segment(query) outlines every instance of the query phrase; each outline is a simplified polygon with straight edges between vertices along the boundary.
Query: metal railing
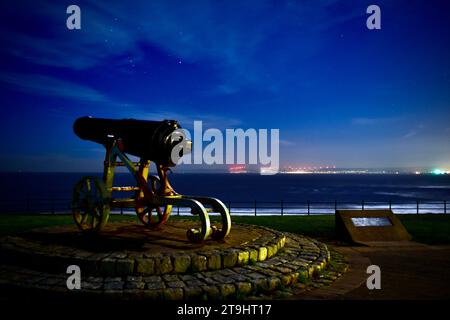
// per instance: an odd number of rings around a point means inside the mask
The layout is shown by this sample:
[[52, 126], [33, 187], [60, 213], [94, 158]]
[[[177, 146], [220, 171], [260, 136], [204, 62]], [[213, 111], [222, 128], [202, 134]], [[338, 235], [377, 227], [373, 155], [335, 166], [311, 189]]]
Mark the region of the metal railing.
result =
[[[273, 215], [303, 215], [326, 214], [334, 214], [335, 210], [344, 209], [370, 210], [373, 209], [391, 209], [394, 213], [401, 214], [424, 214], [428, 213], [443, 214], [449, 213], [448, 200], [432, 201], [425, 200], [383, 201], [308, 201], [259, 201], [256, 200], [252, 201], [228, 201], [224, 202], [229, 209], [231, 214], [236, 215], [258, 216]], [[58, 214], [71, 212], [71, 199], [56, 199], [0, 200], [0, 214], [9, 213], [23, 213], [27, 214], [42, 213]], [[179, 215], [189, 214], [190, 208], [174, 207], [172, 213]], [[133, 209], [115, 209], [113, 213], [123, 214], [134, 213]]]

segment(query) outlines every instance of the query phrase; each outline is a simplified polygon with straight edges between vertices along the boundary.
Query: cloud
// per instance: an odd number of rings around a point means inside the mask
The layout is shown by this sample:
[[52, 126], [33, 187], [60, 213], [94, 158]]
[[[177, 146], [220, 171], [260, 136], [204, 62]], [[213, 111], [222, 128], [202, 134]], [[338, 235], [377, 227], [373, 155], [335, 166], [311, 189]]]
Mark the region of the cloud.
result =
[[[38, 6], [32, 6], [33, 15], [45, 21], [45, 33], [37, 31], [32, 35], [23, 33], [23, 29], [10, 30], [0, 35], [4, 51], [36, 64], [80, 70], [101, 66], [117, 57], [132, 57], [136, 62], [144, 59], [142, 44], [154, 46], [166, 53], [192, 63], [209, 63], [224, 83], [218, 86], [217, 94], [231, 94], [238, 91], [240, 87], [249, 85], [260, 86], [263, 90], [274, 85], [268, 72], [287, 69], [286, 65], [311, 56], [323, 47], [329, 28], [355, 18], [362, 13], [356, 9], [347, 10], [345, 15], [337, 15], [330, 9], [338, 0], [323, 1], [320, 4], [314, 1], [285, 1], [275, 2], [263, 0], [246, 2], [184, 1], [133, 1], [133, 5], [123, 1], [111, 2], [81, 2], [82, 20], [82, 30], [69, 31], [65, 28], [64, 19], [65, 7], [49, 1], [40, 1]], [[293, 46], [287, 53], [284, 47], [293, 41], [301, 41], [303, 46]], [[268, 43], [272, 53], [277, 59], [267, 58], [266, 52]], [[296, 30], [291, 34], [286, 34], [286, 30]], [[301, 38], [298, 37], [301, 29]]]
[[279, 145], [286, 146], [292, 146], [296, 145], [296, 143], [291, 141], [287, 140], [280, 139], [279, 143], [281, 144]]
[[103, 102], [108, 101], [108, 98], [96, 90], [86, 86], [80, 85], [55, 78], [38, 74], [28, 74], [14, 73], [0, 72], [0, 81], [8, 84], [14, 89], [18, 91], [29, 93], [36, 95], [61, 97], [64, 98], [79, 100], [93, 102]]
[[184, 128], [189, 129], [193, 128], [194, 121], [202, 121], [203, 130], [210, 128], [216, 128], [220, 129], [233, 128], [242, 125], [242, 121], [238, 119], [229, 117], [225, 117], [204, 113], [200, 114], [198, 113], [180, 112], [176, 112], [166, 111], [174, 108], [165, 107], [165, 108], [160, 106], [156, 109], [160, 111], [147, 112], [142, 108], [137, 108], [133, 113], [129, 113], [131, 117], [142, 119], [157, 120], [170, 119], [177, 120]]
[[[30, 4], [29, 11], [33, 12], [33, 17], [28, 17], [21, 6], [11, 6], [9, 10], [17, 10], [12, 14], [25, 20], [41, 19], [40, 23], [34, 28], [32, 33], [24, 33], [22, 27], [15, 31], [10, 23], [0, 35], [2, 46], [0, 50], [33, 63], [40, 65], [56, 67], [63, 67], [75, 70], [81, 70], [90, 68], [103, 64], [106, 58], [128, 54], [139, 56], [140, 52], [136, 44], [138, 40], [136, 33], [131, 32], [128, 27], [117, 27], [117, 21], [112, 17], [86, 3], [80, 4], [82, 15], [82, 30], [70, 31], [65, 27], [65, 5], [58, 5], [51, 1], [44, 0], [35, 5]], [[43, 23], [46, 32], [40, 32]]]
[[359, 126], [370, 126], [386, 124], [395, 122], [398, 118], [372, 118], [362, 117], [360, 118], [355, 118], [351, 119], [351, 123], [354, 125]]
[[[207, 113], [191, 113], [183, 110], [184, 108], [177, 105], [156, 105], [152, 106], [152, 112], [147, 112], [148, 106], [119, 101], [92, 88], [51, 77], [38, 74], [25, 74], [0, 72], [0, 81], [8, 84], [15, 90], [35, 95], [44, 96], [51, 96], [80, 101], [95, 103], [100, 103], [108, 106], [105, 116], [112, 117], [123, 117], [141, 119], [156, 120], [171, 119], [178, 120], [184, 127], [188, 128], [192, 127], [194, 121], [203, 121], [204, 128], [221, 128], [234, 127], [242, 124], [239, 119], [228, 117], [224, 117]], [[182, 110], [184, 111], [166, 111], [168, 110]], [[66, 114], [65, 111], [60, 114]]]
[[217, 86], [216, 90], [213, 90], [213, 93], [217, 93], [226, 95], [230, 95], [238, 92], [239, 90], [240, 89], [236, 87], [228, 84], [221, 84]]
[[404, 139], [408, 139], [413, 137], [417, 135], [417, 131], [413, 130], [410, 131], [403, 136]]

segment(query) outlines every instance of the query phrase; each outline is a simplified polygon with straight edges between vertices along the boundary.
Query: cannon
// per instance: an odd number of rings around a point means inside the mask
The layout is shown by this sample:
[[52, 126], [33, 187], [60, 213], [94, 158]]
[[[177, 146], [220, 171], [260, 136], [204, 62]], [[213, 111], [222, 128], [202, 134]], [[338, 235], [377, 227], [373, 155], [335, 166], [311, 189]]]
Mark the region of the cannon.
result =
[[[231, 221], [228, 209], [220, 200], [210, 197], [181, 195], [176, 192], [171, 185], [168, 178], [168, 171], [177, 164], [177, 160], [185, 153], [190, 152], [191, 142], [186, 139], [178, 122], [174, 120], [153, 121], [130, 119], [107, 119], [87, 117], [81, 117], [74, 122], [73, 129], [76, 135], [82, 139], [99, 143], [105, 147], [106, 153], [104, 162], [103, 179], [95, 176], [85, 176], [74, 187], [72, 202], [72, 211], [75, 222], [79, 229], [87, 233], [98, 233], [107, 224], [111, 209], [115, 208], [134, 208], [139, 220], [147, 227], [154, 230], [158, 229], [166, 223], [174, 206], [190, 208], [191, 214], [200, 216], [200, 227], [187, 230], [187, 238], [193, 242], [200, 242], [210, 238], [217, 240], [223, 239], [230, 233]], [[136, 185], [132, 186], [114, 186], [115, 167], [126, 167], [135, 179]], [[209, 213], [220, 213], [221, 226], [211, 225]], [[125, 198], [113, 198], [113, 192], [125, 192], [132, 192], [133, 196]], [[155, 163], [157, 175], [149, 175], [150, 164]], [[137, 162], [131, 161], [128, 155], [136, 156], [141, 160]]]

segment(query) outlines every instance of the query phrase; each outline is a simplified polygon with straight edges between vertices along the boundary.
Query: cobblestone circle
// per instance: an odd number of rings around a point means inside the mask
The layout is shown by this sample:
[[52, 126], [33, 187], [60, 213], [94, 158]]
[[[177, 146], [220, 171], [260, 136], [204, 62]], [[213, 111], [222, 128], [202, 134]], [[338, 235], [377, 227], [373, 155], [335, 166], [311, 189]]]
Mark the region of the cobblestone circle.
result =
[[[326, 245], [314, 239], [295, 234], [283, 233], [262, 227], [233, 224], [234, 241], [206, 246], [192, 246], [191, 250], [170, 250], [163, 252], [143, 252], [126, 250], [103, 252], [94, 252], [61, 245], [51, 245], [22, 236], [10, 236], [0, 240], [0, 287], [21, 290], [35, 291], [43, 293], [95, 298], [140, 300], [145, 299], [230, 299], [254, 297], [281, 291], [288, 287], [296, 287], [320, 276], [330, 260], [331, 255]], [[66, 268], [72, 264], [79, 265], [82, 271], [81, 290], [68, 290], [66, 283], [67, 279]], [[239, 237], [241, 233], [253, 234], [251, 239]], [[120, 224], [116, 222], [115, 227], [120, 228]]]

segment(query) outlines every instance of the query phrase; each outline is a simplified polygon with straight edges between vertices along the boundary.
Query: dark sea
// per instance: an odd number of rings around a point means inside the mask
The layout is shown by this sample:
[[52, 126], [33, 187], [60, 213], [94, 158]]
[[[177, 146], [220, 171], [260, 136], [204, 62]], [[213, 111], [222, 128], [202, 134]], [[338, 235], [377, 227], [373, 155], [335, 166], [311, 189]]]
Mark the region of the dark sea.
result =
[[[321, 213], [320, 209], [334, 209], [336, 205], [341, 208], [356, 208], [361, 205], [367, 208], [384, 208], [389, 205], [399, 213], [416, 213], [418, 202], [420, 206], [420, 213], [444, 213], [444, 199], [447, 203], [447, 212], [450, 213], [450, 175], [412, 175], [402, 174], [392, 175], [370, 174], [329, 174], [305, 174], [301, 175], [285, 174], [266, 176], [255, 174], [210, 174], [174, 173], [170, 175], [171, 183], [176, 191], [181, 194], [210, 196], [218, 198], [231, 207], [236, 214], [253, 214], [256, 200], [258, 213], [271, 213], [280, 214], [282, 209], [284, 214], [306, 213], [308, 200], [311, 213]], [[59, 211], [69, 209], [73, 187], [79, 179], [86, 175], [93, 175], [101, 177], [101, 173], [0, 173], [0, 182], [1, 206], [5, 212]], [[129, 173], [117, 173], [115, 180], [115, 186], [132, 186], [136, 184]]]

